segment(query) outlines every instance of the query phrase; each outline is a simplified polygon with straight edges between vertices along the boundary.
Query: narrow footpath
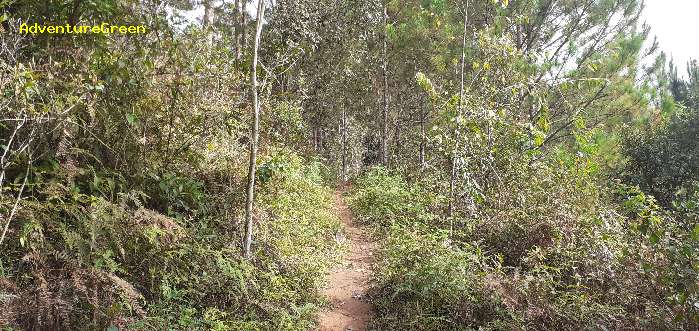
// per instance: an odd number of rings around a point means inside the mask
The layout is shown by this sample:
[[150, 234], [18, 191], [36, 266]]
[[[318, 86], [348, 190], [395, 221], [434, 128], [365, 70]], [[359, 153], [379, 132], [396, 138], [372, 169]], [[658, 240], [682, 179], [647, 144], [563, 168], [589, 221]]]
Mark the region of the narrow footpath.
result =
[[345, 229], [344, 236], [338, 235], [337, 240], [347, 242], [349, 250], [342, 263], [333, 270], [329, 276], [328, 287], [322, 292], [330, 299], [331, 307], [321, 313], [319, 317], [319, 331], [360, 331], [367, 330], [367, 324], [373, 315], [373, 307], [366, 299], [365, 295], [369, 286], [370, 270], [373, 259], [374, 244], [370, 242], [368, 234], [358, 225], [353, 223], [353, 218], [349, 209], [342, 196], [342, 191], [336, 191], [334, 195], [334, 209], [341, 219]]

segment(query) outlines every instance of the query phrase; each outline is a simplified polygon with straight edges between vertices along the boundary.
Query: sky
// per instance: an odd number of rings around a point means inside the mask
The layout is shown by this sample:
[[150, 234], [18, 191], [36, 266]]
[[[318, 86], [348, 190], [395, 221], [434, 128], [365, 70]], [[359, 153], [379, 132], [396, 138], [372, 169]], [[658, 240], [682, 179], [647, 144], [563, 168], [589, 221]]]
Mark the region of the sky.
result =
[[674, 59], [674, 63], [678, 65], [678, 73], [685, 76], [686, 67], [685, 63], [691, 59], [695, 59], [699, 60], [699, 0], [645, 0], [646, 4], [643, 16], [645, 20], [651, 27], [650, 37], [657, 36], [660, 49], [670, 56]]

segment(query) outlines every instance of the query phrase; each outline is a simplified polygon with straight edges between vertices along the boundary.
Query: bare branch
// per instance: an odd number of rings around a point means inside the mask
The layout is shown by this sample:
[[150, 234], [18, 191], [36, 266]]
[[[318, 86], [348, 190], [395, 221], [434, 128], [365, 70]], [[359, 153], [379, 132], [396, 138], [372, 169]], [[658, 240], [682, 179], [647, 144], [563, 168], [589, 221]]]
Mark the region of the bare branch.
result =
[[31, 166], [31, 161], [28, 161], [27, 168], [24, 179], [16, 198], [14, 205], [8, 218], [6, 222], [1, 236], [0, 237], [0, 245], [2, 245], [10, 224], [18, 208], [19, 203], [22, 199], [22, 195], [28, 179], [29, 173]]

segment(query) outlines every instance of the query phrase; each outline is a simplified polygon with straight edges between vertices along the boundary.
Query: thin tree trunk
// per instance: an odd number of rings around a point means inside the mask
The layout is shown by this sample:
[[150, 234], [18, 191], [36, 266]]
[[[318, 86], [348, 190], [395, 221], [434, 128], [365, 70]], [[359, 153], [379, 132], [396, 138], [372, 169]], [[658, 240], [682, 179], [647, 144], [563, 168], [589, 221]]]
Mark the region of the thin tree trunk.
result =
[[239, 5], [240, 16], [241, 42], [242, 43], [241, 52], [244, 53], [247, 48], [248, 43], [247, 32], [247, 16], [245, 13], [245, 6], [246, 0], [240, 0]]
[[456, 164], [457, 159], [456, 157], [452, 155], [451, 163], [450, 190], [450, 196], [448, 208], [448, 215], [450, 218], [453, 214], [454, 206], [454, 197], [455, 193], [457, 165]]
[[[460, 68], [461, 71], [460, 76], [460, 82], [459, 101], [457, 109], [457, 116], [462, 116], [463, 109], [464, 81], [465, 55], [466, 38], [468, 18], [468, 0], [464, 9], [463, 33], [462, 42], [462, 48]], [[452, 216], [454, 208], [454, 199], [457, 175], [458, 171], [457, 156], [453, 152], [451, 163], [450, 191], [450, 195], [448, 211], [448, 216]], [[460, 136], [457, 131], [455, 138], [456, 142], [455, 152], [458, 152], [458, 149], [460, 141]], [[456, 121], [458, 126], [459, 121]]]
[[426, 137], [426, 127], [425, 129], [426, 112], [422, 111], [421, 110], [420, 125], [420, 135], [421, 141], [420, 139], [419, 161], [421, 170], [424, 170], [426, 167], [425, 161]]
[[[22, 199], [22, 195], [26, 185], [30, 169], [31, 169], [31, 160], [27, 165], [25, 176], [16, 198], [13, 206], [7, 220], [5, 221], [5, 225], [2, 232], [0, 236], [0, 244], [1, 246], [7, 233], [11, 222], [18, 208], [19, 203]], [[3, 215], [0, 215], [0, 219], [1, 217]]]
[[394, 147], [393, 154], [396, 155], [400, 155], [401, 139], [401, 131], [400, 118], [400, 113], [398, 112], [396, 117], [397, 117], [395, 122], [394, 124], [395, 128], [394, 143]]
[[241, 59], [243, 53], [243, 49], [244, 27], [245, 23], [244, 0], [236, 0], [237, 14], [237, 23], [235, 29], [235, 37], [236, 57], [237, 61]]
[[343, 185], [347, 180], [347, 131], [347, 127], [346, 110], [343, 106], [342, 115], [342, 120], [341, 118], [342, 126], [342, 179]]
[[464, 79], [465, 57], [465, 52], [466, 40], [468, 17], [468, 8], [469, 0], [466, 1], [466, 6], [464, 10], [464, 15], [463, 28], [464, 30], [462, 38], [462, 49], [460, 67], [461, 72], [460, 73], [460, 90], [459, 95], [458, 114], [461, 115], [462, 111], [463, 104], [464, 86]]
[[381, 161], [382, 165], [387, 166], [388, 162], [388, 118], [389, 104], [388, 95], [389, 91], [387, 74], [388, 68], [388, 64], [387, 49], [388, 45], [387, 24], [388, 20], [387, 5], [385, 2], [383, 8], [383, 25], [384, 33], [383, 37], [382, 58], [383, 94], [383, 106], [382, 119], [383, 123], [381, 145]]
[[394, 128], [394, 132], [393, 140], [394, 144], [393, 155], [400, 155], [401, 149], [400, 150], [401, 144], [401, 119], [403, 103], [403, 96], [401, 93], [401, 89], [397, 89], [397, 100], [394, 104], [396, 105], [395, 110], [395, 115], [393, 123]]
[[314, 150], [315, 153], [319, 153], [319, 132], [318, 127], [314, 127], [312, 131], [312, 135]]
[[205, 28], [207, 46], [210, 48], [213, 46], [213, 27], [212, 29], [214, 18], [214, 12], [213, 7], [210, 0], [203, 2], [204, 9], [203, 26], [204, 30]]
[[324, 142], [325, 132], [323, 128], [321, 127], [319, 128], [318, 137], [318, 145], [319, 151], [325, 150], [324, 149]]
[[254, 113], [251, 129], [250, 156], [249, 163], [247, 186], [246, 207], [246, 233], [244, 245], [244, 254], [247, 259], [251, 259], [251, 248], [253, 225], [253, 216], [252, 218], [254, 199], [254, 191], [256, 168], [256, 163], [259, 135], [259, 128], [260, 106], [258, 92], [257, 72], [258, 52], [260, 43], [265, 6], [265, 0], [259, 0], [258, 5], [257, 12], [256, 31], [251, 76]]

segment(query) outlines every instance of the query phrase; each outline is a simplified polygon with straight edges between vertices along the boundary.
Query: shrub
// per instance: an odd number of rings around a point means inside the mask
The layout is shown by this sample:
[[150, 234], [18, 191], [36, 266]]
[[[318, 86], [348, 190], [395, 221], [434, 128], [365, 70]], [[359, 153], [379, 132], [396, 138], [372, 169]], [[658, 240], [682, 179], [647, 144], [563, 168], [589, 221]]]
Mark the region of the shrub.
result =
[[513, 321], [507, 309], [509, 293], [502, 279], [501, 271], [498, 262], [487, 258], [477, 246], [465, 245], [455, 246], [449, 239], [448, 232], [431, 229], [423, 224], [418, 223], [413, 225], [392, 225], [381, 243], [382, 246], [378, 256], [380, 261], [376, 267], [376, 287], [373, 294], [380, 318], [376, 324], [378, 328], [388, 330], [406, 328], [417, 330], [434, 330], [459, 329], [467, 326], [488, 329], [498, 329], [505, 325], [504, 321]]
[[[156, 177], [150, 196], [124, 186], [113, 185], [115, 192], [80, 193], [50, 180], [33, 186], [34, 198], [25, 200], [11, 231], [12, 244], [0, 254], [0, 299], [7, 308], [0, 311], [0, 323], [25, 329], [42, 328], [72, 328], [78, 325], [88, 328], [106, 329], [110, 327], [143, 329], [288, 330], [306, 330], [313, 326], [316, 309], [323, 302], [317, 292], [329, 267], [337, 260], [338, 248], [333, 237], [341, 226], [331, 209], [331, 195], [318, 173], [318, 167], [289, 152], [281, 151], [270, 156], [266, 162], [277, 164], [259, 188], [257, 217], [253, 260], [243, 260], [239, 245], [243, 232], [211, 203], [219, 203], [204, 175], [204, 181], [182, 173]], [[161, 210], [147, 209], [147, 200], [156, 201]]]
[[359, 220], [365, 223], [376, 225], [380, 228], [389, 226], [395, 222], [405, 220], [420, 219], [427, 220], [436, 218], [433, 214], [429, 212], [429, 204], [434, 202], [434, 197], [421, 188], [419, 184], [409, 185], [404, 181], [400, 175], [392, 174], [383, 167], [375, 167], [357, 180], [349, 198], [350, 206]]
[[549, 167], [545, 164], [510, 178], [514, 185], [490, 191], [471, 218], [449, 220], [437, 214], [427, 213], [432, 207], [423, 197], [435, 198], [421, 185], [410, 186], [399, 177], [380, 170], [369, 173], [353, 187], [351, 202], [356, 215], [373, 221], [381, 245], [374, 277], [377, 282], [372, 292], [379, 312], [375, 325], [381, 329], [407, 328], [425, 330], [464, 329], [521, 329], [529, 327], [572, 330], [588, 328], [627, 329], [694, 329], [697, 324], [696, 294], [698, 279], [692, 252], [696, 251], [695, 227], [687, 227], [688, 222], [661, 208], [654, 200], [633, 187], [600, 188], [592, 178], [560, 167]]

